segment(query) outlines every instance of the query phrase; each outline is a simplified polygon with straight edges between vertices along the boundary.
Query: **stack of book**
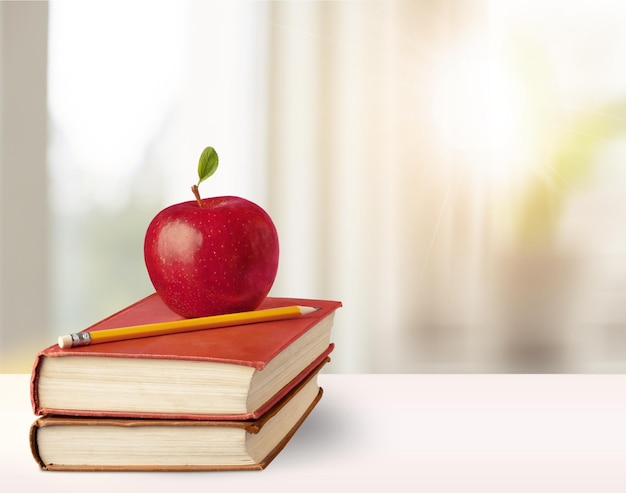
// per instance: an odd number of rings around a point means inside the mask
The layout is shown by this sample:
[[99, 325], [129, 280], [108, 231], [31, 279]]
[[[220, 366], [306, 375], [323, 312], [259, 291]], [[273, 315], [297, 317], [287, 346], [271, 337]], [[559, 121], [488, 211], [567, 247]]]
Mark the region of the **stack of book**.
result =
[[[322, 393], [316, 378], [332, 352], [331, 331], [335, 312], [342, 304], [336, 301], [283, 298], [267, 298], [258, 309], [296, 305], [313, 306], [317, 311], [291, 319], [111, 342], [63, 349], [58, 344], [46, 348], [37, 355], [31, 377], [31, 400], [36, 419], [30, 430], [30, 446], [35, 459], [44, 470], [135, 471], [227, 470], [264, 469], [281, 450], [320, 400]], [[157, 294], [153, 294], [84, 330], [90, 332], [106, 329], [180, 320], [179, 316], [167, 308]]]

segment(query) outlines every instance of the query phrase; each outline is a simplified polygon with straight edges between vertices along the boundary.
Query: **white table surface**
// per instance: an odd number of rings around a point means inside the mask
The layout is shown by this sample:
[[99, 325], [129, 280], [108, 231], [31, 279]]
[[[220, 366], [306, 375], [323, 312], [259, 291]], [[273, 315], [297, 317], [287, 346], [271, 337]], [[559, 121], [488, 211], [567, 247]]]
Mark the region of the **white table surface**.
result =
[[264, 471], [180, 473], [77, 473], [40, 471], [31, 455], [28, 442], [28, 428], [34, 419], [29, 400], [28, 375], [0, 375], [0, 484], [5, 492], [121, 493], [126, 491], [165, 492], [323, 492], [493, 492], [626, 492], [626, 375], [349, 375], [321, 374], [319, 380], [325, 391], [323, 399], [284, 450]]

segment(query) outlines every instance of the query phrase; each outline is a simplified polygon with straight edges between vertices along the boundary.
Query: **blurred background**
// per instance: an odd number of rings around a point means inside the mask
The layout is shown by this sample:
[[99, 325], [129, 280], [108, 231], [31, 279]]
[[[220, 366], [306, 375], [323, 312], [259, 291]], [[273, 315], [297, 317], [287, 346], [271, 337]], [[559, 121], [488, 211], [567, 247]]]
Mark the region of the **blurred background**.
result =
[[272, 296], [341, 299], [334, 330], [335, 350], [329, 372], [570, 373], [623, 372], [626, 368], [626, 115], [626, 4], [618, 1], [417, 0], [361, 1], [78, 1], [0, 2], [0, 372], [29, 372], [36, 352], [66, 333], [77, 331], [152, 292], [143, 261], [143, 237], [148, 223], [162, 207], [190, 199], [200, 153], [207, 144], [216, 148], [221, 158], [219, 172], [201, 186], [203, 195], [240, 195], [259, 203], [273, 216], [281, 242], [281, 261]]

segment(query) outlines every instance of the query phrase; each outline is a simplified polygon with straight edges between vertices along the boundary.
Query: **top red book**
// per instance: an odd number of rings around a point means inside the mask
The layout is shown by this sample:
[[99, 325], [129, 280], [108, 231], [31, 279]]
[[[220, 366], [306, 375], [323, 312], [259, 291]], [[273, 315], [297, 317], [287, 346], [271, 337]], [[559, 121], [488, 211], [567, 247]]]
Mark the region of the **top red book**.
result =
[[[51, 414], [117, 417], [191, 419], [257, 419], [324, 360], [333, 348], [330, 338], [335, 310], [342, 305], [338, 301], [267, 297], [258, 309], [297, 305], [318, 307], [317, 311], [297, 318], [120, 341], [63, 349], [56, 344], [44, 349], [37, 355], [31, 375], [31, 399], [35, 415]], [[152, 294], [84, 330], [90, 331], [179, 320], [183, 318], [168, 309], [157, 294]]]

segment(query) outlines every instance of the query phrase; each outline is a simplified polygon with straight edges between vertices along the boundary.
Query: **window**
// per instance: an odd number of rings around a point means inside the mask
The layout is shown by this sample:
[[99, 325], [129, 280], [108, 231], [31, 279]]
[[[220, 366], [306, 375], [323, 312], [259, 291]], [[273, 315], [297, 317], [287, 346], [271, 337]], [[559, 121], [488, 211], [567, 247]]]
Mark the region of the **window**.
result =
[[161, 208], [175, 202], [194, 199], [189, 188], [197, 180], [196, 169], [199, 153], [209, 144], [217, 149], [222, 164], [216, 175], [202, 187], [210, 195], [241, 194], [263, 203], [262, 105], [264, 68], [259, 62], [263, 48], [263, 4], [200, 2], [131, 2], [122, 6], [115, 2], [57, 2], [50, 3], [50, 46], [49, 97], [50, 119], [50, 175], [52, 222], [52, 302], [55, 332], [67, 332], [68, 327], [81, 327], [153, 291], [143, 263], [143, 237], [149, 221]]

